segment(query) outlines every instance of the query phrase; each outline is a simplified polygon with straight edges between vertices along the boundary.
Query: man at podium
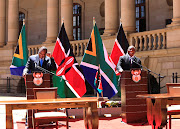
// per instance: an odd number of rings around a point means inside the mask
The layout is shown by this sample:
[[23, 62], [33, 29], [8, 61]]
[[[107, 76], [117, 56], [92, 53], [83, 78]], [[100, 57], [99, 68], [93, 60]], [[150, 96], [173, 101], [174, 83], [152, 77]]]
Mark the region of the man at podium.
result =
[[137, 98], [135, 97], [139, 94], [144, 94], [148, 93], [147, 78], [147, 73], [146, 71], [136, 70], [137, 69], [141, 69], [141, 63], [140, 59], [135, 56], [134, 57], [135, 51], [135, 47], [133, 46], [129, 46], [126, 55], [120, 57], [117, 66], [117, 70], [120, 72], [122, 72], [119, 78], [119, 88], [121, 91], [121, 102], [122, 112], [121, 110], [122, 121], [126, 123], [145, 123], [147, 120], [147, 110], [146, 101], [143, 99]]
[[38, 71], [41, 72], [41, 70], [36, 67], [39, 66], [45, 69], [50, 71], [51, 70], [55, 71], [56, 69], [56, 65], [53, 58], [51, 58], [51, 53], [48, 57], [46, 54], [47, 54], [47, 48], [43, 46], [43, 47], [40, 48], [38, 54], [34, 55], [32, 55], [29, 57], [25, 67], [23, 71], [23, 75], [25, 78], [25, 75], [29, 74], [27, 73], [32, 73], [33, 71], [38, 72]]
[[134, 56], [135, 52], [135, 47], [133, 46], [129, 46], [128, 49], [128, 53], [127, 51], [126, 55], [122, 56], [120, 56], [117, 66], [117, 70], [120, 72], [122, 72], [124, 70], [129, 70], [133, 68], [141, 68], [141, 61], [138, 57]]
[[[33, 99], [34, 97], [33, 92], [33, 88], [37, 86], [40, 87], [50, 87], [51, 85], [50, 76], [49, 74], [43, 75], [43, 82], [38, 80], [39, 84], [38, 84], [36, 80], [36, 85], [33, 80], [35, 80], [30, 76], [34, 76], [32, 75], [26, 75], [29, 73], [37, 72], [41, 72], [45, 73], [46, 72], [39, 70], [37, 66], [41, 67], [49, 71], [53, 70], [54, 72], [56, 69], [56, 65], [53, 58], [52, 58], [50, 53], [47, 53], [47, 48], [43, 46], [39, 49], [38, 54], [34, 55], [32, 55], [29, 57], [25, 67], [23, 71], [23, 76], [25, 80], [26, 81], [29, 76], [29, 80], [26, 84], [26, 85], [28, 89], [26, 95], [27, 95], [27, 99]], [[28, 127], [32, 128], [32, 110], [28, 110], [28, 114], [26, 118], [26, 125], [28, 123]], [[27, 120], [28, 117], [28, 121]]]

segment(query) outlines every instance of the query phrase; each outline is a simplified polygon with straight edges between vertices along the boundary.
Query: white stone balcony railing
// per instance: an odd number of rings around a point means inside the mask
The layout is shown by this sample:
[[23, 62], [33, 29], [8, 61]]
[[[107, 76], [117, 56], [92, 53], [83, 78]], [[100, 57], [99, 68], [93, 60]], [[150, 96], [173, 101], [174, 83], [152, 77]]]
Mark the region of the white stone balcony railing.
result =
[[[135, 33], [129, 34], [129, 43], [130, 45], [134, 45], [136, 47], [136, 51], [147, 51], [151, 50], [166, 49], [167, 47], [167, 33], [168, 29], [160, 29], [158, 30], [148, 31], [137, 33]], [[73, 52], [76, 57], [83, 56], [89, 40], [87, 38], [86, 40], [82, 40], [70, 41]], [[29, 54], [30, 55], [37, 54], [39, 49], [42, 45], [42, 44], [38, 45], [34, 45], [28, 46]], [[110, 38], [104, 37], [102, 39], [103, 41], [108, 40], [115, 40], [115, 36], [111, 37], [108, 37]], [[55, 45], [53, 42], [52, 44], [48, 44], [47, 47], [51, 47], [52, 49], [52, 51]], [[108, 45], [109, 47], [113, 47], [113, 44], [112, 45]], [[112, 50], [112, 48], [108, 48], [108, 50]], [[115, 42], [111, 42], [113, 43]], [[44, 43], [43, 45], [45, 45]], [[48, 49], [49, 51], [49, 48]]]
[[[86, 40], [82, 40], [70, 41], [72, 49], [73, 49], [73, 52], [75, 56], [83, 56], [88, 43], [88, 39]], [[39, 50], [40, 47], [46, 44], [41, 45], [43, 44], [38, 44], [40, 45], [29, 45], [28, 48], [29, 56], [32, 55], [37, 54]], [[48, 44], [48, 46], [50, 46], [54, 48], [55, 44], [53, 42], [52, 45]]]
[[89, 40], [88, 39], [86, 40], [80, 40], [72, 41], [70, 42], [73, 50], [74, 55], [77, 56], [83, 56], [87, 46]]
[[29, 45], [28, 48], [28, 53], [29, 57], [31, 55], [37, 54], [39, 50], [39, 48], [43, 45], [40, 44], [38, 45]]
[[129, 38], [130, 44], [135, 46], [136, 47], [136, 51], [146, 51], [151, 50], [166, 49], [167, 47], [167, 35], [166, 37], [167, 33], [167, 29], [160, 29], [158, 30], [148, 31], [137, 33], [135, 33], [129, 34]]

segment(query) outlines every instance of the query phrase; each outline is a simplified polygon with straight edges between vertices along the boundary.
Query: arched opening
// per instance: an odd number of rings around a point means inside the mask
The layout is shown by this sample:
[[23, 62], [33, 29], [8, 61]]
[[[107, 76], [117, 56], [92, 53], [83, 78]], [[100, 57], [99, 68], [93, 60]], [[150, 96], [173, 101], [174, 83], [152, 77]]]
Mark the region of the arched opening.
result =
[[23, 12], [19, 12], [19, 34], [21, 31], [21, 29], [23, 25], [23, 19], [25, 19], [25, 14]]
[[74, 3], [73, 6], [73, 32], [74, 40], [81, 40], [82, 38], [82, 26], [81, 28], [82, 24], [81, 26], [82, 17], [81, 14], [82, 16], [82, 8], [80, 4], [76, 3]]

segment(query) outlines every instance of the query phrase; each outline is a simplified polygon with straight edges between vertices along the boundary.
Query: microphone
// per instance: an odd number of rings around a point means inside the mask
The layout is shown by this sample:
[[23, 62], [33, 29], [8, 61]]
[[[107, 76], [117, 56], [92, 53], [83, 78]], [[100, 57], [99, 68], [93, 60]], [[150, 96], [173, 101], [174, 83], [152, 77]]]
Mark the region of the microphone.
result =
[[35, 66], [35, 68], [37, 68], [37, 64], [38, 63], [34, 62]]
[[167, 76], [160, 76], [160, 78], [165, 78]]
[[140, 66], [141, 69], [142, 67], [142, 65], [138, 63], [136, 58], [134, 57], [131, 61], [139, 66]]
[[61, 76], [58, 76], [54, 73], [48, 70], [46, 70], [46, 69], [41, 67], [37, 65], [36, 67], [40, 70], [46, 73], [48, 73], [52, 75], [56, 75], [55, 76], [60, 78], [62, 82], [62, 79], [67, 82], [69, 81], [65, 79]]

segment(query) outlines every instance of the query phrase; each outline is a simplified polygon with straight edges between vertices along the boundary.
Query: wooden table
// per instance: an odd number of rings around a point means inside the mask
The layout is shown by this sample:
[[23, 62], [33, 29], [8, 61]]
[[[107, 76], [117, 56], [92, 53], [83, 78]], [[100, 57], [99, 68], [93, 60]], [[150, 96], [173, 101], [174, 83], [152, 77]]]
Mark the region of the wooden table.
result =
[[147, 116], [149, 124], [152, 126], [152, 129], [161, 129], [166, 125], [167, 121], [167, 105], [176, 104], [180, 104], [180, 95], [161, 94], [145, 94], [143, 95], [137, 95], [137, 97], [146, 98], [147, 106]]
[[[83, 98], [69, 98], [47, 99], [43, 99], [25, 100], [7, 101], [0, 101], [0, 105], [5, 105], [6, 107], [6, 129], [13, 129], [13, 121], [12, 110], [25, 109], [44, 109], [63, 108], [72, 108], [83, 107], [84, 109], [84, 121], [86, 129], [98, 129], [98, 119], [99, 121], [98, 115], [97, 104], [98, 98], [94, 97], [85, 97]], [[100, 102], [101, 101], [106, 101], [109, 99], [105, 98], [101, 98]]]

